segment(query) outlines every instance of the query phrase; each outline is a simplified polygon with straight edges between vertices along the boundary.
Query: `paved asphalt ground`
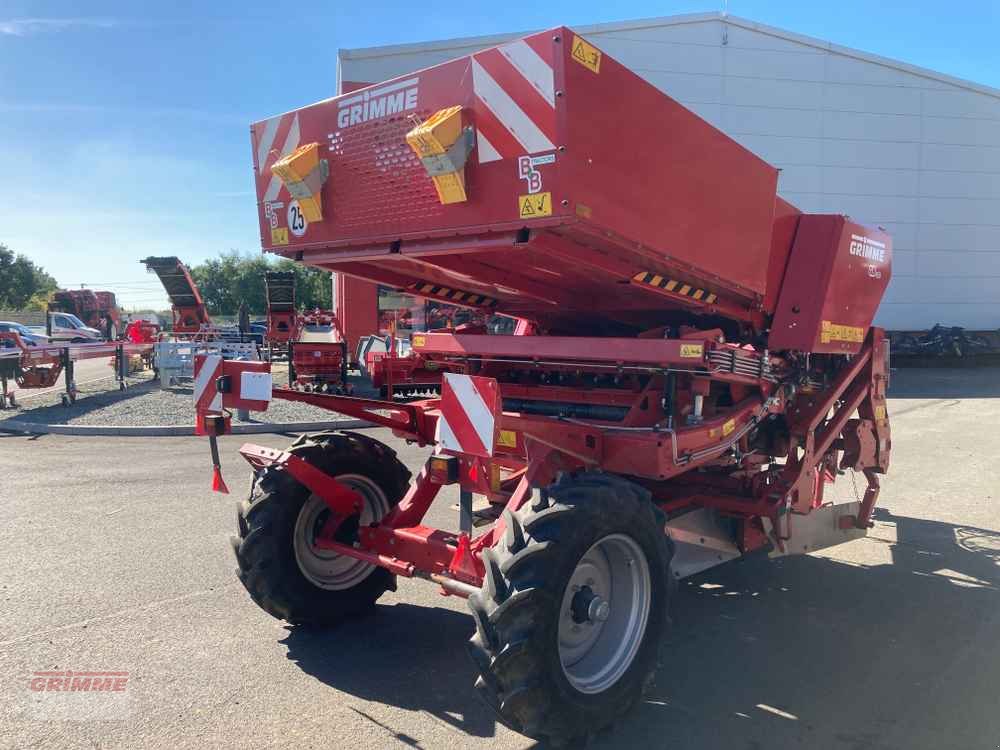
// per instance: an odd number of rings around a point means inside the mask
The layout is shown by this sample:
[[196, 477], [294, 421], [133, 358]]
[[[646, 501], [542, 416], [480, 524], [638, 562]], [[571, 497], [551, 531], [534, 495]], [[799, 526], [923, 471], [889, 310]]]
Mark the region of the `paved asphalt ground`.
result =
[[[228, 537], [234, 526], [233, 499], [249, 486], [249, 470], [236, 454], [239, 438], [221, 441], [232, 498], [210, 495], [208, 446], [198, 439], [93, 439], [48, 436], [0, 438], [0, 748], [56, 748], [529, 748], [534, 743], [496, 724], [470, 688], [475, 675], [462, 645], [473, 629], [462, 600], [439, 596], [431, 585], [404, 579], [373, 616], [327, 632], [288, 627], [256, 609], [235, 579]], [[748, 560], [709, 572], [683, 584], [672, 607], [675, 625], [652, 695], [618, 728], [595, 742], [594, 747], [781, 749], [996, 748], [1000, 741], [1000, 514], [997, 509], [1000, 405], [1000, 370], [896, 372], [891, 407], [895, 448], [876, 526], [869, 537], [818, 555], [775, 562]], [[36, 670], [129, 670], [127, 717], [105, 721], [40, 721], [27, 712], [29, 676]], [[391, 443], [413, 469], [425, 455], [374, 429], [370, 434]], [[431, 523], [455, 523], [454, 496], [446, 496], [434, 509]], [[290, 439], [270, 434], [258, 442], [283, 447]], [[841, 497], [853, 494], [849, 475], [837, 483]]]

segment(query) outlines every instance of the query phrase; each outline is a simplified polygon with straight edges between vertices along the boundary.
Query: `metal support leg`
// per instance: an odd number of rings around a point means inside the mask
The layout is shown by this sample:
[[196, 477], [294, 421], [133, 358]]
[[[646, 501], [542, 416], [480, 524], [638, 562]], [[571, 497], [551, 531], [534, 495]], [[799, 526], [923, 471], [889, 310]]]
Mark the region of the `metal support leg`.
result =
[[126, 390], [127, 386], [126, 380], [128, 372], [128, 364], [123, 344], [119, 344], [116, 348], [116, 370], [119, 388], [122, 391]]
[[288, 360], [288, 387], [293, 389], [296, 378], [293, 361], [293, 343], [290, 339], [287, 344]]
[[71, 358], [69, 348], [62, 349], [62, 354], [65, 384], [65, 393], [62, 400], [64, 406], [68, 406], [76, 401], [76, 389], [74, 367], [74, 363]]
[[459, 518], [459, 531], [470, 535], [473, 527], [472, 502], [472, 492], [463, 488], [460, 489]]

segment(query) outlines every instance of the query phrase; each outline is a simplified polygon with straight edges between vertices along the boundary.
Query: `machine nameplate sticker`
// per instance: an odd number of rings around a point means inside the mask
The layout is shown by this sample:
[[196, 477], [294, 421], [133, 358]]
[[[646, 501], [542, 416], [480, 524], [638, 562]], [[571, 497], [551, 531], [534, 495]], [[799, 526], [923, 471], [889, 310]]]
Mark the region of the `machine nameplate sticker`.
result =
[[836, 324], [826, 320], [822, 321], [820, 337], [821, 343], [829, 343], [837, 341], [851, 343], [859, 343], [863, 342], [865, 334], [865, 328]]
[[701, 358], [703, 355], [703, 344], [681, 344], [680, 349], [679, 356], [683, 358]]
[[534, 167], [541, 165], [555, 163], [555, 154], [546, 155], [534, 157], [527, 155], [519, 157], [517, 170], [519, 179], [525, 180], [527, 184], [527, 189], [529, 194], [535, 194], [541, 191], [542, 187], [542, 173]]
[[521, 195], [518, 198], [519, 214], [520, 218], [534, 218], [551, 216], [552, 212], [551, 192], [542, 192], [544, 193]]
[[591, 45], [579, 37], [574, 36], [571, 49], [571, 55], [573, 59], [595, 73], [600, 73], [600, 68], [602, 54], [597, 48]]

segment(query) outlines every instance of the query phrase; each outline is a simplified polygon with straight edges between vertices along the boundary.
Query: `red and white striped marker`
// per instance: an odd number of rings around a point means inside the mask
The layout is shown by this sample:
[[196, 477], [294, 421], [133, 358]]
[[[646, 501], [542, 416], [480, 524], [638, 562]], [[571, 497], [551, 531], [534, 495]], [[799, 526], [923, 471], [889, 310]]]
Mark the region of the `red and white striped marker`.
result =
[[195, 401], [196, 411], [200, 413], [211, 412], [221, 412], [223, 407], [223, 397], [216, 387], [216, 382], [223, 373], [223, 359], [221, 355], [209, 354], [196, 354], [194, 361], [194, 382], [193, 393]]
[[493, 455], [498, 430], [501, 405], [497, 380], [490, 378], [444, 373], [436, 439], [443, 450], [486, 458]]
[[471, 63], [474, 93], [476, 97], [476, 112], [478, 159], [482, 163], [555, 150], [556, 122], [553, 60], [554, 51], [550, 38], [543, 33], [511, 42], [473, 55]]
[[[210, 413], [223, 414], [223, 394], [218, 391], [216, 382], [223, 372], [223, 359], [221, 355], [205, 354], [196, 354], [194, 361], [194, 386], [193, 391], [196, 408], [196, 431], [201, 431], [203, 423], [203, 415]], [[213, 468], [211, 488], [215, 493], [230, 494], [222, 476], [216, 433], [210, 432], [209, 437]]]

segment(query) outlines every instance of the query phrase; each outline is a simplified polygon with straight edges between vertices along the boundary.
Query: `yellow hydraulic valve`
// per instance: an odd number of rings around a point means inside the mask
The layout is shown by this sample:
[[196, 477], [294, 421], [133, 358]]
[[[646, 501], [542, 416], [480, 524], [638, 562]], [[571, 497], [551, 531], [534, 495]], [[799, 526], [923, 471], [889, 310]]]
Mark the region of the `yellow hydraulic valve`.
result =
[[329, 169], [327, 160], [319, 158], [319, 144], [314, 142], [301, 146], [274, 163], [271, 168], [272, 173], [281, 180], [293, 198], [298, 200], [304, 218], [310, 222], [318, 222], [323, 220], [321, 197], [322, 187], [328, 177]]
[[409, 131], [406, 136], [407, 142], [420, 159], [436, 187], [440, 202], [444, 204], [460, 203], [467, 200], [464, 170], [465, 164], [474, 144], [473, 129], [462, 127], [461, 106], [454, 106], [435, 112], [432, 116]]

